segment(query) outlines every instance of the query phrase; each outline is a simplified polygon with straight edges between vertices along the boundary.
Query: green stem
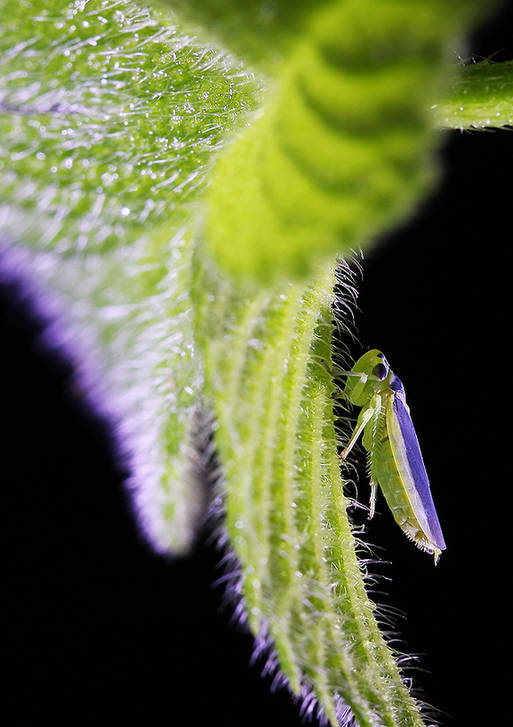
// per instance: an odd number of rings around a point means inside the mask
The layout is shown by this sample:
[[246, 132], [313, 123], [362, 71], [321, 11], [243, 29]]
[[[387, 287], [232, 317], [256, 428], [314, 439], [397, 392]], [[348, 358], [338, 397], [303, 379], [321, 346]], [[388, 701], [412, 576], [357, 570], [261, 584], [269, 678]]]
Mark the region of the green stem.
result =
[[443, 100], [432, 107], [438, 126], [453, 129], [477, 129], [509, 126], [513, 126], [513, 61], [494, 63], [486, 61], [462, 67], [457, 76], [450, 81]]

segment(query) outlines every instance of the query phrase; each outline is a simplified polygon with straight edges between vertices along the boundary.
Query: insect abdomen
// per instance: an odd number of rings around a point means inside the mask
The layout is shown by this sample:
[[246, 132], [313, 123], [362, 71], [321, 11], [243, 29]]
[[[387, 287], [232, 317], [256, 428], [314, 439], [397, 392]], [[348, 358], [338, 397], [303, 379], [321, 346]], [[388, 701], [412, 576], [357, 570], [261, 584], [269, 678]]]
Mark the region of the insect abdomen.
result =
[[416, 516], [407, 491], [396, 464], [392, 451], [388, 435], [385, 433], [381, 440], [379, 454], [373, 466], [375, 478], [379, 485], [396, 522], [407, 536], [413, 540], [420, 548], [429, 552], [433, 552], [433, 545], [426, 537]]

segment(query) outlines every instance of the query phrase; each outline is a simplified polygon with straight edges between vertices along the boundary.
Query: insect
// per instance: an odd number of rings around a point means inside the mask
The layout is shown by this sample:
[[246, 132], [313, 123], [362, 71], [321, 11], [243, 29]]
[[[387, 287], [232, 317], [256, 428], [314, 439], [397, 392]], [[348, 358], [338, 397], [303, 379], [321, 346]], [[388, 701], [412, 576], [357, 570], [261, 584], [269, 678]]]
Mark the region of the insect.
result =
[[340, 456], [344, 461], [363, 431], [363, 444], [368, 454], [371, 490], [369, 518], [374, 516], [377, 489], [379, 485], [396, 522], [406, 534], [420, 548], [434, 555], [435, 565], [446, 546], [431, 494], [429, 482], [419, 445], [406, 400], [403, 384], [393, 372], [383, 353], [374, 348], [361, 356], [350, 371], [340, 372], [347, 376], [344, 394], [354, 405], [361, 407], [356, 427]]

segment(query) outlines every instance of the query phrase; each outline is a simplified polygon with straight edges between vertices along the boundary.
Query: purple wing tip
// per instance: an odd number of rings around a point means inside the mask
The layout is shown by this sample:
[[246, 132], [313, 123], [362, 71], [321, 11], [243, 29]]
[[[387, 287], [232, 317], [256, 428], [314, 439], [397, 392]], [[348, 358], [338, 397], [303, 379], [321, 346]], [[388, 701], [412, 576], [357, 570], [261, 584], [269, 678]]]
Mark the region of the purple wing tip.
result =
[[429, 481], [416, 434], [409, 413], [400, 397], [395, 395], [394, 402], [395, 410], [404, 441], [408, 462], [416, 489], [421, 501], [426, 518], [432, 543], [438, 550], [443, 551], [446, 547], [440, 524], [431, 493]]

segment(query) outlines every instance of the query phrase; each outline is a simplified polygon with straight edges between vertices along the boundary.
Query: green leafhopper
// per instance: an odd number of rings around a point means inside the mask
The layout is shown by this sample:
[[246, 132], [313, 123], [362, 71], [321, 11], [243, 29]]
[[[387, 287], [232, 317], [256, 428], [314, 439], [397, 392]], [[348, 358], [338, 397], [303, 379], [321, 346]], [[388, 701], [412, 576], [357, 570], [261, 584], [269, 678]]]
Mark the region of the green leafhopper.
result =
[[431, 494], [429, 482], [419, 445], [406, 400], [404, 388], [400, 380], [392, 371], [383, 353], [375, 349], [367, 352], [357, 360], [351, 371], [341, 372], [347, 376], [344, 394], [353, 404], [362, 408], [355, 429], [340, 456], [344, 460], [363, 431], [363, 444], [368, 454], [371, 491], [369, 519], [373, 517], [378, 484], [397, 523], [410, 539], [420, 548], [434, 555], [436, 565], [442, 551], [446, 548], [439, 521]]

